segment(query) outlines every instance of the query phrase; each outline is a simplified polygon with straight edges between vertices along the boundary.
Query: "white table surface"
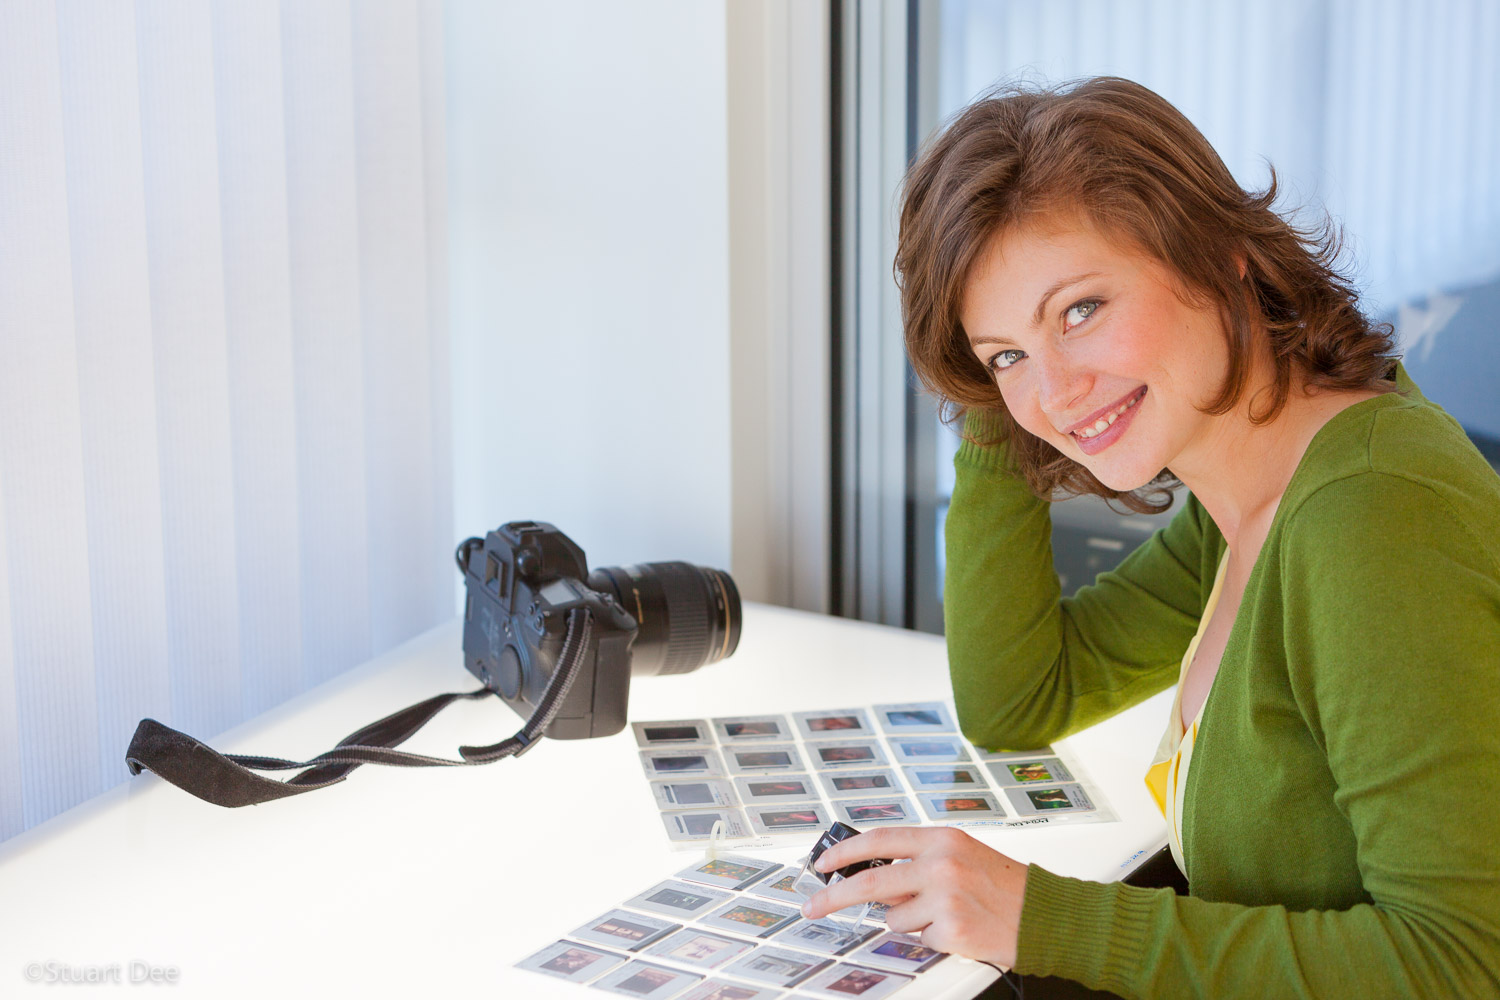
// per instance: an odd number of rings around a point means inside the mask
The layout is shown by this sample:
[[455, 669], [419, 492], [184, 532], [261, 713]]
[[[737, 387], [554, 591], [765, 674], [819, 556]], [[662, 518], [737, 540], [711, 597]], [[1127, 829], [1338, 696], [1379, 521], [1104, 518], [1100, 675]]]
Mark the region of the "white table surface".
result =
[[[0, 997], [94, 994], [224, 998], [276, 996], [601, 997], [607, 994], [510, 967], [512, 963], [702, 856], [669, 846], [627, 729], [613, 738], [543, 742], [526, 756], [483, 767], [409, 770], [363, 766], [340, 785], [283, 801], [234, 810], [210, 806], [146, 773], [0, 845]], [[693, 674], [633, 681], [630, 718], [639, 720], [778, 712], [949, 698], [944, 646], [940, 637], [751, 604], [737, 654]], [[1077, 877], [1109, 879], [1129, 856], [1162, 842], [1165, 827], [1141, 780], [1169, 711], [1167, 692], [1065, 742], [1120, 818], [1120, 822], [979, 832], [981, 839], [1017, 858]], [[219, 750], [306, 759], [367, 722], [434, 694], [478, 686], [463, 668], [457, 619], [208, 742]], [[515, 732], [521, 720], [495, 698], [451, 705], [405, 748], [453, 757], [460, 743], [488, 744]], [[898, 995], [902, 1000], [973, 994], [993, 974], [982, 966], [946, 962]], [[72, 975], [115, 967], [120, 981], [94, 985], [29, 982], [39, 962]], [[809, 846], [753, 852], [790, 863]], [[143, 966], [176, 982], [130, 983]]]

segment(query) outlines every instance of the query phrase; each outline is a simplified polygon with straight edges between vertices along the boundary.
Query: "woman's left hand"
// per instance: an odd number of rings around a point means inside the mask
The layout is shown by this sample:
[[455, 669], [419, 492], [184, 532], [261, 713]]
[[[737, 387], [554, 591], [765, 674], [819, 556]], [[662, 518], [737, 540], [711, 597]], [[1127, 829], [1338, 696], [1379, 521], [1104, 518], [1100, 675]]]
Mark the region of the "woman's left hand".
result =
[[894, 931], [919, 934], [924, 946], [1010, 968], [1014, 963], [1028, 868], [953, 828], [892, 827], [863, 832], [828, 849], [815, 864], [818, 871], [829, 872], [862, 860], [910, 858], [910, 862], [869, 869], [817, 892], [803, 907], [804, 916], [817, 918], [855, 904], [873, 901], [892, 903], [885, 923]]

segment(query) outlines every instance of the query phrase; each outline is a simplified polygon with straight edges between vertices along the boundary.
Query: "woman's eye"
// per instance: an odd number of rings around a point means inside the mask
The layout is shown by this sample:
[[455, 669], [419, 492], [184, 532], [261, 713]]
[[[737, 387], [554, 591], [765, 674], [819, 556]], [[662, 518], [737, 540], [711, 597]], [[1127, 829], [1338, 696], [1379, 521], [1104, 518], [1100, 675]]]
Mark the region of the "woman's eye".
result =
[[996, 353], [989, 362], [989, 366], [992, 370], [999, 371], [1010, 367], [1020, 360], [1025, 357], [1025, 352], [1015, 349], [1009, 349]]
[[1084, 300], [1069, 307], [1064, 314], [1065, 329], [1071, 329], [1090, 317], [1097, 309], [1100, 303], [1096, 300]]

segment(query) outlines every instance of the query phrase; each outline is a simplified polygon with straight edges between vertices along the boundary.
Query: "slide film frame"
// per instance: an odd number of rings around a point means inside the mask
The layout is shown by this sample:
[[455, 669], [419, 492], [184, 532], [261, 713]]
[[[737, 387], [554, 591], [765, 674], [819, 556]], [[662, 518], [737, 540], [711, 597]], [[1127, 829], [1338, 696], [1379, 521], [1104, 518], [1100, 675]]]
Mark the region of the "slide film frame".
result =
[[800, 996], [884, 998], [900, 991], [946, 961], [973, 969], [977, 964], [924, 947], [918, 938], [887, 929], [884, 908], [876, 908], [862, 927], [829, 920], [807, 920], [800, 915], [800, 897], [773, 886], [798, 872], [798, 867], [738, 853], [701, 859], [599, 914], [516, 963], [514, 967], [627, 996], [677, 1000], [773, 1000], [793, 990]]
[[990, 752], [967, 742], [959, 732], [953, 707], [943, 700], [725, 717], [636, 722], [631, 724], [644, 772], [670, 841], [680, 850], [694, 849], [709, 841], [716, 823], [722, 822], [721, 838], [743, 847], [774, 846], [838, 820], [861, 828], [902, 824], [974, 827], [1015, 827], [1117, 821], [1107, 799], [1066, 750], [1053, 746], [1024, 751]]

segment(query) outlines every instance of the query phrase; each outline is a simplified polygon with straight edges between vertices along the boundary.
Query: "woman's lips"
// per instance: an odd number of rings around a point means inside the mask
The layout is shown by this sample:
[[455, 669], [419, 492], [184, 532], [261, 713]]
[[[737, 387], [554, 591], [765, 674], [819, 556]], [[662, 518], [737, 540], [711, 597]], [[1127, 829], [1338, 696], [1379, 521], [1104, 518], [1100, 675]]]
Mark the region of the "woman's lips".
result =
[[1146, 387], [1142, 386], [1122, 402], [1107, 410], [1091, 422], [1070, 431], [1070, 435], [1085, 455], [1094, 455], [1109, 447], [1123, 435], [1138, 411], [1140, 401], [1146, 396]]

